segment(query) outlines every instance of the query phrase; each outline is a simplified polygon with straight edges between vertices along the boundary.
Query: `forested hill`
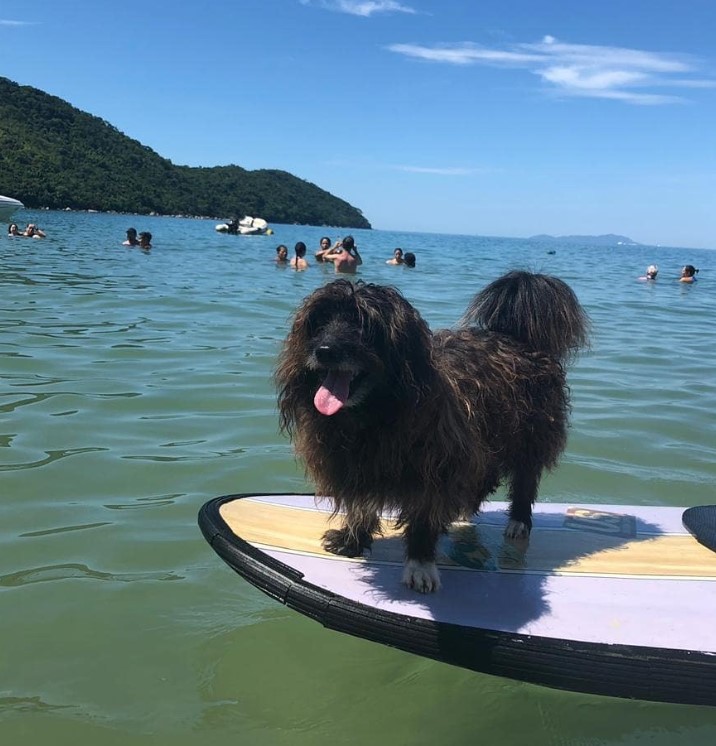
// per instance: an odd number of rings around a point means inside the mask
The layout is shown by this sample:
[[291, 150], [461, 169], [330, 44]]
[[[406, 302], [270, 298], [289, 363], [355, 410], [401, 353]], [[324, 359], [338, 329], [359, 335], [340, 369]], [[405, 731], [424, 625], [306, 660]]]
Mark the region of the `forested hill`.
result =
[[529, 240], [543, 242], [568, 244], [579, 245], [604, 246], [615, 246], [619, 245], [636, 246], [640, 245], [627, 236], [613, 234], [591, 235], [573, 235], [555, 236], [544, 234], [531, 236]]
[[0, 77], [0, 194], [18, 198], [28, 207], [88, 209], [137, 213], [182, 214], [216, 217], [252, 215], [274, 222], [364, 228], [372, 227], [360, 210], [313, 184], [284, 171], [263, 169], [250, 171], [235, 165], [200, 168], [176, 165], [99, 118], [76, 109], [62, 99]]

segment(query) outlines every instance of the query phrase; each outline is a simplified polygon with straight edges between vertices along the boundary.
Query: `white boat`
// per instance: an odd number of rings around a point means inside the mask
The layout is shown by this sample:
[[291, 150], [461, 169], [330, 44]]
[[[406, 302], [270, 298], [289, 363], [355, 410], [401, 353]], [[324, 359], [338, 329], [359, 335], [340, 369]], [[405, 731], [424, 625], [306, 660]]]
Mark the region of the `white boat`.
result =
[[234, 220], [224, 223], [217, 224], [215, 230], [219, 232], [243, 235], [270, 235], [274, 232], [268, 226], [267, 221], [261, 218], [257, 218], [246, 216], [239, 221]]
[[24, 207], [23, 203], [16, 199], [0, 195], [0, 222], [8, 221], [17, 210]]

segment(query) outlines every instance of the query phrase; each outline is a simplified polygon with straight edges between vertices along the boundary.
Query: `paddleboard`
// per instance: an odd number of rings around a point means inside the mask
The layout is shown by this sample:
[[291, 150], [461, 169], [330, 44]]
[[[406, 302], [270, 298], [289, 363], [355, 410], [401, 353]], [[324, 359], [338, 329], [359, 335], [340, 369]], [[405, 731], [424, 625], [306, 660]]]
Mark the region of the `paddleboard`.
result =
[[216, 553], [234, 570], [267, 595], [332, 629], [476, 671], [567, 690], [652, 701], [716, 706], [716, 553], [697, 541], [682, 524], [683, 508], [538, 503], [530, 540], [507, 540], [502, 536], [507, 519], [505, 503], [491, 502], [472, 521], [454, 524], [440, 542], [438, 561], [443, 586], [438, 593], [422, 595], [400, 584], [404, 547], [390, 515], [383, 518], [383, 532], [363, 558], [343, 558], [324, 552], [319, 539], [325, 530], [336, 525], [330, 500], [301, 494], [244, 494], [219, 497], [205, 503], [199, 514], [200, 529]]

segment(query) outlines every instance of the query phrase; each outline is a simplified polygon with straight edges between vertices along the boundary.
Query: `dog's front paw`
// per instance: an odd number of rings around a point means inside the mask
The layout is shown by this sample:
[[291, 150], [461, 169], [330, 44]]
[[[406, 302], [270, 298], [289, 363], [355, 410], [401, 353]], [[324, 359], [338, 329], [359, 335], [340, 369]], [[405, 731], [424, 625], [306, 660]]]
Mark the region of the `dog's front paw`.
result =
[[434, 562], [421, 562], [417, 560], [408, 560], [405, 565], [403, 573], [402, 582], [412, 589], [422, 593], [429, 593], [434, 592], [440, 589], [441, 585], [439, 573]]
[[364, 532], [359, 532], [357, 535], [346, 528], [328, 530], [323, 534], [322, 541], [322, 545], [325, 550], [330, 553], [342, 556], [351, 557], [361, 556], [366, 548], [370, 547], [372, 543], [369, 536]]
[[505, 538], [510, 539], [525, 539], [529, 538], [530, 532], [530, 526], [520, 521], [510, 519], [505, 529], [504, 534]]

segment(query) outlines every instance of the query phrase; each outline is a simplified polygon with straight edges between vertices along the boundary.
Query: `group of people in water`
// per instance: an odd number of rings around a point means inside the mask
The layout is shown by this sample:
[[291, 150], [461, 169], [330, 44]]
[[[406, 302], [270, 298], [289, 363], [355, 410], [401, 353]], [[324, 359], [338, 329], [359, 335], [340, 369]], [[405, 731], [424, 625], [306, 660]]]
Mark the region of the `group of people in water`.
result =
[[42, 238], [46, 237], [46, 233], [42, 230], [38, 228], [36, 224], [32, 223], [28, 224], [24, 231], [20, 231], [19, 226], [15, 223], [11, 223], [8, 227], [8, 236], [26, 237], [37, 238]]
[[[316, 262], [321, 263], [332, 263], [336, 273], [353, 274], [363, 262], [353, 236], [348, 235], [332, 244], [330, 238], [326, 237], [321, 238], [319, 248], [314, 255]], [[289, 259], [289, 250], [283, 243], [276, 247], [276, 263], [280, 265], [288, 265], [299, 271], [306, 268], [310, 265], [306, 259], [307, 248], [305, 242], [299, 241], [294, 248], [294, 256]], [[392, 258], [387, 260], [386, 264], [401, 265], [408, 267], [415, 267], [416, 262], [415, 255], [411, 252], [403, 253], [402, 249], [396, 248]]]
[[[679, 282], [686, 283], [694, 283], [697, 279], [695, 275], [699, 273], [699, 269], [690, 264], [682, 267]], [[646, 268], [645, 275], [638, 278], [641, 281], [656, 281], [659, 270], [658, 265], [652, 264]]]
[[[332, 243], [329, 237], [321, 237], [319, 249], [314, 254], [317, 263], [332, 263], [336, 273], [354, 274], [363, 262], [353, 236], [349, 235]], [[307, 248], [304, 242], [300, 241], [295, 244], [293, 257], [289, 259], [289, 250], [283, 243], [276, 247], [276, 264], [287, 265], [297, 270], [302, 270], [310, 266], [306, 258]], [[138, 232], [133, 226], [126, 230], [127, 237], [122, 245], [147, 250], [152, 248], [152, 234], [147, 231]], [[44, 238], [47, 234], [33, 223], [29, 223], [23, 232], [16, 223], [11, 223], [8, 227], [8, 236]], [[402, 248], [395, 248], [392, 258], [386, 260], [386, 264], [414, 268], [416, 264], [415, 254], [411, 252], [403, 252]], [[686, 283], [695, 283], [700, 270], [693, 265], [689, 264], [682, 267], [679, 282]], [[640, 281], [654, 282], [659, 274], [659, 266], [652, 264], [646, 268], [644, 275], [639, 277]]]
[[393, 265], [403, 265], [410, 268], [416, 267], [416, 258], [414, 253], [410, 252], [405, 252], [405, 254], [401, 248], [395, 248], [393, 257], [385, 262], [386, 264]]
[[143, 231], [138, 234], [137, 230], [132, 227], [126, 230], [127, 239], [123, 243], [124, 246], [136, 247], [145, 250], [151, 249], [152, 234], [147, 231]]

